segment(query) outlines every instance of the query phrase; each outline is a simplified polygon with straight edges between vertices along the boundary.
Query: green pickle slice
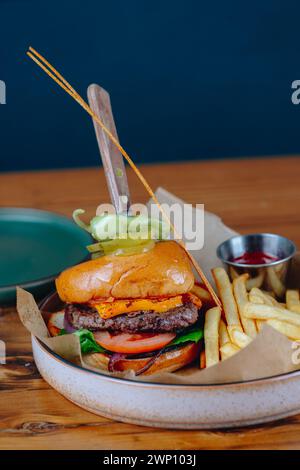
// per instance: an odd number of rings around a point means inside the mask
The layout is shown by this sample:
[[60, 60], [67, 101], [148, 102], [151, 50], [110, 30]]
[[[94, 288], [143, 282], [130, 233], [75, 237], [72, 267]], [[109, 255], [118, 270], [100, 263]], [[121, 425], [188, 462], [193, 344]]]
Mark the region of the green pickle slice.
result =
[[140, 239], [134, 240], [129, 238], [127, 239], [117, 239], [100, 242], [87, 246], [88, 251], [92, 254], [92, 260], [99, 256], [112, 254], [117, 255], [124, 255], [137, 254], [142, 253], [148, 251], [154, 247], [155, 241], [150, 239], [142, 240], [144, 239]]

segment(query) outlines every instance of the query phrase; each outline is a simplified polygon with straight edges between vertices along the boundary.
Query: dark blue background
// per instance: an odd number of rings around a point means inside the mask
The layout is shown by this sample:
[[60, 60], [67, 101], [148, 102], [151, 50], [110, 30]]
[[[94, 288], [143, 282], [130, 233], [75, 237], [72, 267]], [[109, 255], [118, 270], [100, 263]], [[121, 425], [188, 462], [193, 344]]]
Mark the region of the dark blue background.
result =
[[1, 170], [97, 165], [99, 158], [93, 128], [89, 116], [24, 55], [30, 44], [47, 57], [85, 97], [88, 84], [96, 81], [110, 92], [120, 139], [123, 145], [137, 162], [169, 161], [183, 159], [200, 159], [294, 153], [300, 152], [300, 108], [291, 104], [291, 81], [300, 78], [300, 1], [261, 0], [243, 1], [144, 0], [48, 1], [0, 1], [0, 79], [5, 80], [7, 87], [7, 105], [0, 106]]

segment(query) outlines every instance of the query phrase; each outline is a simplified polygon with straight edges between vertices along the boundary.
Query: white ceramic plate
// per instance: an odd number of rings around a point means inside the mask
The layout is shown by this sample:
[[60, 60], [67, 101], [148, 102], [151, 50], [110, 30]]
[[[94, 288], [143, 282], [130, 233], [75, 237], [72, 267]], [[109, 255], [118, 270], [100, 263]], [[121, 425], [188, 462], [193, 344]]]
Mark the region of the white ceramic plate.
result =
[[264, 423], [296, 414], [300, 411], [300, 372], [295, 372], [271, 378], [245, 382], [221, 385], [171, 385], [142, 382], [138, 382], [106, 376], [100, 373], [87, 370], [73, 364], [58, 356], [45, 346], [37, 338], [32, 337], [33, 354], [37, 366], [42, 376], [51, 386], [68, 399], [82, 408], [97, 414], [120, 421], [142, 425], [166, 428], [191, 429], [201, 429], [234, 427]]

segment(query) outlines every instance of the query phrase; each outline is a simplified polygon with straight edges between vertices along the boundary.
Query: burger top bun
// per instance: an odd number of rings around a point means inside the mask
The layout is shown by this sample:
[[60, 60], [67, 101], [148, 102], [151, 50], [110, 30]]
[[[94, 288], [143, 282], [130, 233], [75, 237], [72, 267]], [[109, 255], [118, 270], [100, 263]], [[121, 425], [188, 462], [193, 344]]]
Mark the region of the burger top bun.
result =
[[189, 259], [183, 248], [174, 241], [163, 241], [155, 244], [154, 248], [145, 253], [123, 256], [108, 255], [89, 261], [80, 264], [63, 271], [56, 280], [57, 291], [62, 301], [72, 303], [85, 303], [98, 298], [143, 298], [159, 296], [171, 296], [186, 293], [192, 289], [194, 282], [194, 277]]

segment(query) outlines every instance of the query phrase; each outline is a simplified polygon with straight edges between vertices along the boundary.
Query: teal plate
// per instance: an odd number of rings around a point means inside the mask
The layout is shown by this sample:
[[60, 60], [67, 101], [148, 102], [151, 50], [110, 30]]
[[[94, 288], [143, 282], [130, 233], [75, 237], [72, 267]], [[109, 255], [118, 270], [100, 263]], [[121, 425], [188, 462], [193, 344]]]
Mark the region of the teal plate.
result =
[[16, 285], [20, 286], [31, 292], [38, 297], [43, 296], [53, 288], [55, 278], [63, 269], [88, 259], [86, 245], [90, 244], [92, 239], [88, 233], [81, 229], [71, 220], [63, 216], [50, 212], [33, 209], [19, 208], [0, 208], [0, 305], [12, 304], [15, 300]]

